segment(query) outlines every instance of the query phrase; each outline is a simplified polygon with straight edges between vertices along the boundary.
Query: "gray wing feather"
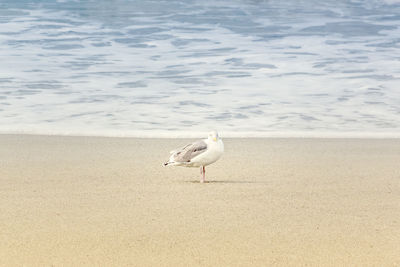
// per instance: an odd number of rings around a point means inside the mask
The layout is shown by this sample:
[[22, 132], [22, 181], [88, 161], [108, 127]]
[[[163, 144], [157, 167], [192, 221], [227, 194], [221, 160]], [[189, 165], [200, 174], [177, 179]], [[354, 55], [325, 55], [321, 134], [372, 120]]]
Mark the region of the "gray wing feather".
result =
[[189, 144], [184, 147], [178, 151], [175, 152], [174, 157], [174, 161], [177, 162], [190, 162], [190, 160], [207, 150], [207, 144], [203, 141], [198, 141], [191, 144]]
[[187, 147], [193, 144], [188, 144], [180, 148], [175, 149], [171, 151], [170, 150], [170, 154], [174, 154], [180, 152], [186, 148]]

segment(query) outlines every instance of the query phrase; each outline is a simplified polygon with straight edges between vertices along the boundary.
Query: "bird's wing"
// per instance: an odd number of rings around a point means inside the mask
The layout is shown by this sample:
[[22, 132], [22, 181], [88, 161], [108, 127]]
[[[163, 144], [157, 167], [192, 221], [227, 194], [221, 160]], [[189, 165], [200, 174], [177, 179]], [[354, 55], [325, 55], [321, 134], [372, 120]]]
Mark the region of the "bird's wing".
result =
[[176, 149], [170, 151], [170, 154], [174, 154], [183, 150], [189, 146], [193, 145], [192, 144], [191, 142], [190, 144], [188, 144], [180, 148]]
[[181, 149], [180, 150], [176, 150], [173, 156], [175, 162], [189, 162], [195, 157], [202, 153], [204, 153], [207, 149], [207, 144], [203, 141], [197, 141], [195, 142], [187, 145]]

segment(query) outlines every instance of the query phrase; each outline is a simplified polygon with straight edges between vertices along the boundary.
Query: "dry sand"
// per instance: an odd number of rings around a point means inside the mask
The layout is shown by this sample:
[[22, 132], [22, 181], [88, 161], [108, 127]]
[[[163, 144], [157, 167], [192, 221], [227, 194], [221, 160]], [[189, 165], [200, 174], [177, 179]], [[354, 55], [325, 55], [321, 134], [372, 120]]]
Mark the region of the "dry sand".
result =
[[170, 150], [187, 142], [182, 139], [152, 139], [0, 135], [0, 266], [77, 266], [81, 265], [102, 266], [267, 266], [271, 265], [294, 266], [400, 266], [400, 140], [336, 139], [225, 139], [226, 153], [220, 161], [207, 168], [208, 184], [199, 184], [200, 170], [175, 167], [161, 167]]

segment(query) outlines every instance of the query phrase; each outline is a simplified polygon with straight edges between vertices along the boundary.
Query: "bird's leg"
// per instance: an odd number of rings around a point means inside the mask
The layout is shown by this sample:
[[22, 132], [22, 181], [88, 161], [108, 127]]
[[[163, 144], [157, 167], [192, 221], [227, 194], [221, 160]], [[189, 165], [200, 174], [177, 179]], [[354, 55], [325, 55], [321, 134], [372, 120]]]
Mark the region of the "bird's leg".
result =
[[202, 176], [200, 182], [200, 183], [204, 183], [205, 181], [205, 166], [202, 166], [201, 168]]

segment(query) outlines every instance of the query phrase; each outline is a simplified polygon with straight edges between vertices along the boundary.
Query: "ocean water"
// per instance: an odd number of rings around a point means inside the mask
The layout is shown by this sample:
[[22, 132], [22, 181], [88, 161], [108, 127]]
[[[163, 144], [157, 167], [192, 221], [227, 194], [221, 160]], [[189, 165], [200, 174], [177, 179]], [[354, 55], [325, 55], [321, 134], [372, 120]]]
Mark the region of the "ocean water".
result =
[[277, 1], [245, 0], [215, 1], [200, 0], [164, 1], [151, 0], [129, 1], [122, 0], [66, 1], [2, 0], [0, 4], [0, 133], [22, 133], [131, 136], [191, 136], [216, 128], [224, 136], [400, 136], [400, 0]]

